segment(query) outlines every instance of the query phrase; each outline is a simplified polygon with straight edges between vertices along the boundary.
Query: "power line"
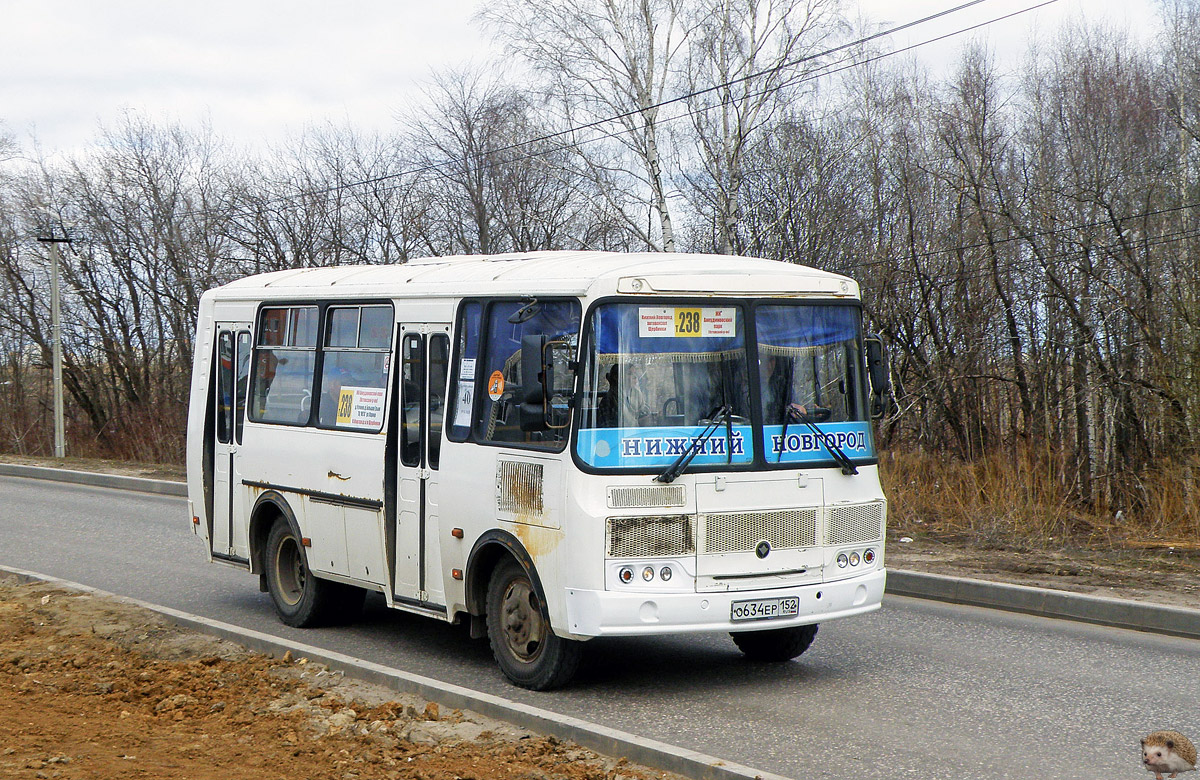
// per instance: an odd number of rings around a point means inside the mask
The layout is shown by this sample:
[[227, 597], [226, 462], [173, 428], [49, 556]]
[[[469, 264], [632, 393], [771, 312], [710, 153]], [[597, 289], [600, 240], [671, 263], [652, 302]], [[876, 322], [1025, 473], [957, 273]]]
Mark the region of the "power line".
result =
[[[582, 132], [595, 129], [651, 111], [680, 103], [742, 83], [835, 54], [857, 48], [873, 41], [951, 15], [989, 0], [971, 0], [957, 6], [812, 54], [786, 61], [775, 66], [639, 108], [548, 133], [487, 151], [489, 155], [498, 155], [569, 137]], [[451, 165], [449, 161], [426, 164], [405, 170], [275, 197], [264, 200], [262, 206], [377, 184], [410, 176], [417, 176]], [[798, 83], [835, 74], [847, 69], [899, 54], [1035, 10], [1053, 4], [1059, 0], [1045, 0], [1026, 8], [891, 52], [851, 63], [835, 70], [819, 72], [801, 79]], [[556, 147], [505, 160], [510, 163], [535, 157], [623, 134], [624, 130], [616, 130], [585, 141], [570, 141]], [[696, 108], [659, 121], [664, 124], [694, 113]], [[183, 216], [206, 214], [210, 210], [200, 210], [195, 212], [185, 212]], [[485, 162], [483, 167], [500, 164]]]
[[[662, 108], [776, 72], [785, 67], [791, 67], [859, 46], [881, 37], [921, 25], [987, 1], [973, 0], [967, 3], [828, 49], [820, 53], [799, 58], [716, 85], [662, 101], [649, 108]], [[800, 83], [824, 77], [900, 54], [1053, 4], [1058, 0], [1046, 0], [1037, 4], [902, 48], [863, 59], [840, 60], [825, 66], [795, 83]], [[450, 163], [439, 162], [384, 175], [280, 196], [263, 201], [260, 206], [305, 197], [321, 195], [434, 171]], [[525, 149], [535, 144], [551, 141], [635, 115], [640, 109], [536, 137], [489, 151], [493, 155]], [[995, 240], [989, 243], [1000, 244], [1050, 236], [1105, 224], [1111, 220], [1103, 220], [1024, 235], [1017, 235]], [[595, 138], [561, 144], [551, 149], [532, 152], [517, 158], [508, 158], [504, 163], [530, 159], [620, 134], [618, 129]], [[714, 105], [693, 107], [659, 121], [666, 123], [712, 109], [729, 101], [724, 100]], [[986, 242], [931, 251], [915, 256], [925, 258], [988, 246]], [[1132, 220], [1197, 207], [1200, 203], [1181, 206], [1126, 216], [1123, 220]], [[859, 269], [895, 262], [889, 258], [858, 264]], [[212, 208], [182, 213], [183, 217], [216, 213]], [[246, 210], [235, 210], [246, 216], [255, 216]], [[752, 97], [762, 95], [765, 91], [745, 96]], [[484, 162], [485, 166], [500, 163]], [[387, 190], [405, 185], [397, 184]]]
[[[970, 1], [830, 48], [818, 53], [795, 58], [762, 70], [626, 112], [549, 133], [487, 151], [491, 157], [566, 138], [636, 116], [641, 113], [683, 103], [698, 97], [777, 73], [783, 70], [857, 48], [876, 40], [934, 21], [988, 1], [983, 0]], [[240, 214], [244, 217], [253, 218], [261, 214], [262, 209], [273, 205], [401, 179], [433, 172], [452, 164], [448, 161], [440, 161], [377, 176], [267, 198], [258, 203], [254, 212], [244, 208], [222, 211], [203, 209], [181, 212], [176, 218]], [[1059, 0], [1045, 0], [1034, 5], [899, 49], [863, 59], [843, 59], [825, 66], [793, 83], [797, 84], [834, 75], [849, 69], [901, 54], [1053, 4]], [[617, 129], [588, 139], [567, 141], [547, 149], [536, 150], [518, 157], [484, 161], [480, 167], [487, 168], [504, 163], [509, 164], [539, 157], [622, 135], [625, 130]], [[713, 105], [694, 107], [660, 120], [659, 124], [666, 124], [732, 102], [726, 99]], [[387, 192], [415, 182], [399, 182], [383, 191]], [[743, 98], [762, 96], [770, 89], [757, 93], [751, 93]]]

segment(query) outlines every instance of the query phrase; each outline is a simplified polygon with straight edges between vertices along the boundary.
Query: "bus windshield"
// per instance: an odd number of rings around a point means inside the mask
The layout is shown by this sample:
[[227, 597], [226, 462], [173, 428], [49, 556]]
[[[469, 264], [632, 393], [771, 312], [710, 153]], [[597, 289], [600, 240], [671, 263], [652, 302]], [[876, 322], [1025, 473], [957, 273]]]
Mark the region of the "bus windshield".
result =
[[849, 458], [874, 457], [865, 399], [864, 363], [860, 350], [860, 316], [858, 308], [842, 305], [790, 305], [764, 305], [756, 308], [755, 313], [764, 453], [768, 463], [804, 463], [829, 458], [827, 443], [814, 436], [808, 424], [817, 424]]
[[[874, 457], [864, 395], [859, 308], [840, 304], [700, 305], [690, 301], [671, 305], [640, 303], [606, 303], [593, 310], [589, 353], [585, 358], [576, 453], [588, 467], [658, 472], [695, 447], [689, 467], [746, 468], [757, 461], [769, 464], [823, 464], [833, 461], [824, 437], [854, 460]], [[748, 343], [748, 317], [752, 318], [755, 340]], [[705, 437], [700, 435], [715, 423], [719, 425]]]

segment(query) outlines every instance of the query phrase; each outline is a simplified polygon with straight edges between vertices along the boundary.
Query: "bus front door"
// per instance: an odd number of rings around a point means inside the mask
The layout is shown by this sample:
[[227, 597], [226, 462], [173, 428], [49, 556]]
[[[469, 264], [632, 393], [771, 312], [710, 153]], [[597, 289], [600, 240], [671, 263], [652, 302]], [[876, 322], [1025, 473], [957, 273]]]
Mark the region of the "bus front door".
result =
[[214, 427], [212, 519], [209, 531], [212, 557], [247, 564], [247, 550], [237, 544], [239, 530], [245, 530], [245, 515], [242, 500], [237, 454], [242, 439], [250, 361], [251, 334], [249, 324], [226, 323], [217, 325], [217, 347], [215, 351], [213, 369], [216, 375], [214, 405], [216, 416]]
[[394, 598], [397, 602], [439, 612], [446, 611], [440, 549], [442, 534], [440, 530], [440, 481], [438, 477], [450, 346], [448, 325], [401, 324], [399, 344], [400, 386], [397, 471], [397, 495]]

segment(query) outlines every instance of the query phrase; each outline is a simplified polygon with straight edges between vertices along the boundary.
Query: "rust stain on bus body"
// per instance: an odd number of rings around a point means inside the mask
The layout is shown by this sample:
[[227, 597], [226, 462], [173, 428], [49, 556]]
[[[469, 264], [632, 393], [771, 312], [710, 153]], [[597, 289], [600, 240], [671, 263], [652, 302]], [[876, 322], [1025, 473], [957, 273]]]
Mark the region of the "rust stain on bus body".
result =
[[521, 542], [530, 556], [535, 562], [555, 550], [562, 540], [562, 534], [561, 530], [538, 525], [533, 525], [518, 521], [511, 523], [513, 532]]

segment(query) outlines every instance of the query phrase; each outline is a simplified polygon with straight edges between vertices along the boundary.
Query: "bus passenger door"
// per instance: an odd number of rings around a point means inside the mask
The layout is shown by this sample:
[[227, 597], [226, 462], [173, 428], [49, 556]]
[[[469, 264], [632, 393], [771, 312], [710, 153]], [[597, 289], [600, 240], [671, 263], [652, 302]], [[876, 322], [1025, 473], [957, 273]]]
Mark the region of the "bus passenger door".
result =
[[443, 611], [445, 603], [440, 550], [441, 540], [439, 508], [440, 481], [438, 477], [449, 355], [449, 327], [445, 325], [402, 324], [398, 346], [400, 373], [400, 408], [397, 474], [397, 507], [395, 600], [401, 603]]
[[249, 324], [217, 324], [217, 345], [213, 368], [216, 375], [214, 405], [216, 416], [214, 428], [213, 465], [213, 517], [210, 537], [211, 551], [214, 558], [246, 562], [248, 550], [237, 550], [238, 530], [245, 530], [245, 518], [237, 456], [243, 433], [250, 360], [251, 337]]

